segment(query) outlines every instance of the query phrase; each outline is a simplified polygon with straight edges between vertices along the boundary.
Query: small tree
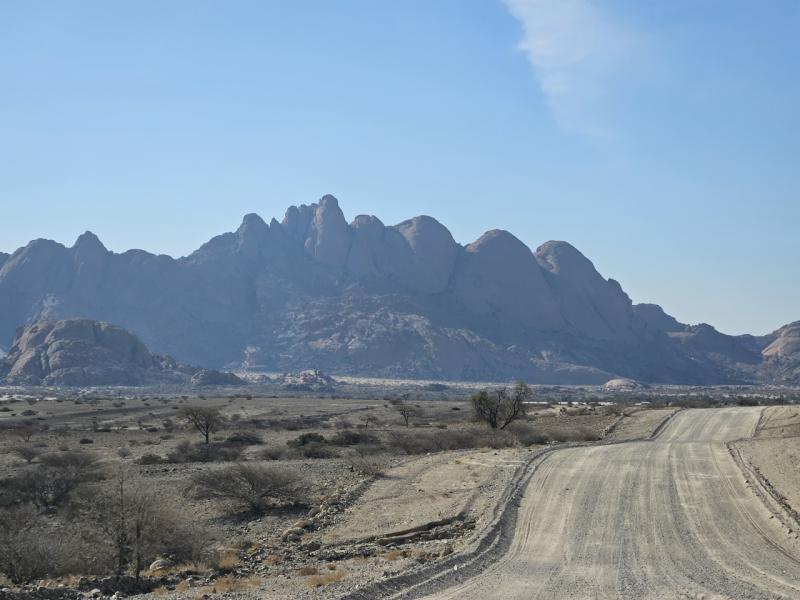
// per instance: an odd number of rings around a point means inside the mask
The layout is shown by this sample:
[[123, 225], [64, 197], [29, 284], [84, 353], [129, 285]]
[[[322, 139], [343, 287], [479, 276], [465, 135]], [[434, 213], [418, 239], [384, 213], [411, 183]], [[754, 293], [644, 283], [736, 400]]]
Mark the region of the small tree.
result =
[[25, 443], [29, 443], [36, 432], [36, 430], [31, 424], [27, 423], [23, 423], [14, 429], [14, 434]]
[[223, 425], [225, 420], [218, 408], [208, 407], [187, 407], [182, 412], [182, 417], [202, 435], [203, 435], [205, 443], [209, 444], [211, 434], [219, 430]]
[[12, 452], [22, 459], [29, 463], [36, 459], [41, 453], [40, 451], [33, 447], [29, 445], [19, 445], [12, 448]]
[[417, 408], [411, 405], [405, 403], [396, 405], [396, 409], [403, 419], [406, 427], [409, 427], [411, 417], [412, 418], [418, 414]]
[[470, 397], [475, 419], [486, 423], [493, 429], [503, 430], [512, 422], [526, 415], [526, 403], [532, 396], [532, 392], [529, 386], [523, 382], [517, 382], [511, 390], [505, 388], [492, 392], [483, 390]]

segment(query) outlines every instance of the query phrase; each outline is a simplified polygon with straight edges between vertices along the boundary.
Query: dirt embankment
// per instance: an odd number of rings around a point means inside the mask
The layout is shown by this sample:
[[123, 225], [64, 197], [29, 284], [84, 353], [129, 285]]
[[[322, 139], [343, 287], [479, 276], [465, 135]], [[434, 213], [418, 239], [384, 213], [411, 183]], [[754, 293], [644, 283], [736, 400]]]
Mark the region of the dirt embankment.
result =
[[763, 413], [756, 436], [752, 439], [735, 442], [733, 445], [740, 455], [746, 466], [750, 468], [773, 500], [780, 504], [789, 517], [788, 524], [797, 530], [800, 520], [800, 467], [800, 406], [776, 406], [766, 408]]

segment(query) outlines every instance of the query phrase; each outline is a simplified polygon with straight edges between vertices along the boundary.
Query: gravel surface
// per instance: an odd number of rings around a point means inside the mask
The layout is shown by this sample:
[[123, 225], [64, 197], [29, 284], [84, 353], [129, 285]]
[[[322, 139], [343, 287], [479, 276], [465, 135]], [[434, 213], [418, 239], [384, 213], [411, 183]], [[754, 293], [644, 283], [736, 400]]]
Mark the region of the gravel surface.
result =
[[725, 442], [752, 436], [761, 413], [761, 408], [734, 408], [680, 411], [654, 441], [565, 449], [544, 455], [525, 491], [509, 550], [499, 560], [475, 576], [457, 583], [457, 570], [450, 578], [450, 586], [429, 598], [566, 599], [623, 598], [673, 599], [678, 598], [713, 599], [800, 598], [800, 553], [795, 536], [779, 523], [755, 494], [729, 454]]

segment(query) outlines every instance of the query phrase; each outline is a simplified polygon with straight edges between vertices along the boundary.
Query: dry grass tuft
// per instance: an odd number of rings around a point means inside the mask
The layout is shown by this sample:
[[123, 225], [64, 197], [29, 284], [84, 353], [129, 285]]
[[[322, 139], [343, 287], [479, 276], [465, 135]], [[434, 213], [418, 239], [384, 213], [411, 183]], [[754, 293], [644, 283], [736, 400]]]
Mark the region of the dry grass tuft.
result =
[[392, 549], [383, 554], [382, 558], [387, 561], [393, 561], [404, 556], [403, 551], [396, 549]]
[[237, 549], [232, 548], [228, 548], [220, 554], [216, 562], [216, 568], [223, 570], [230, 570], [238, 566], [240, 562]]
[[320, 572], [317, 567], [308, 565], [301, 567], [298, 571], [298, 575], [303, 576], [307, 576], [316, 575]]
[[341, 581], [345, 576], [345, 571], [336, 570], [323, 574], [310, 577], [305, 582], [306, 586], [314, 588], [319, 587]]
[[273, 566], [277, 565], [282, 564], [284, 558], [279, 555], [271, 554], [264, 559], [265, 564]]

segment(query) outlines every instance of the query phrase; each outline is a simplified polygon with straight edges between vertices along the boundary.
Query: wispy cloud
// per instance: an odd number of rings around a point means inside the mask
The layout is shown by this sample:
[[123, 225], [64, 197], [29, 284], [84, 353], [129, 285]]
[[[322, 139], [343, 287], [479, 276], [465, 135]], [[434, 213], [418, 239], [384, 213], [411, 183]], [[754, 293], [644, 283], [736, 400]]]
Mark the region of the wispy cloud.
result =
[[522, 24], [523, 34], [520, 47], [526, 54], [549, 106], [561, 126], [566, 129], [588, 135], [605, 136], [613, 133], [605, 114], [620, 79], [621, 72], [635, 55], [638, 44], [638, 34], [592, 0], [502, 0], [512, 14]]

